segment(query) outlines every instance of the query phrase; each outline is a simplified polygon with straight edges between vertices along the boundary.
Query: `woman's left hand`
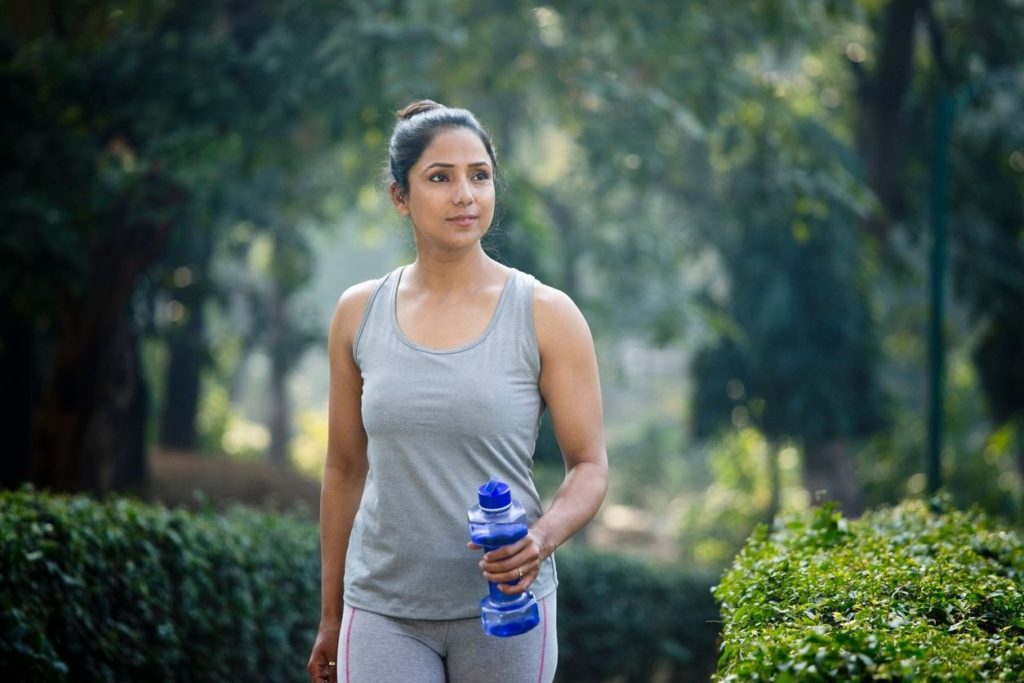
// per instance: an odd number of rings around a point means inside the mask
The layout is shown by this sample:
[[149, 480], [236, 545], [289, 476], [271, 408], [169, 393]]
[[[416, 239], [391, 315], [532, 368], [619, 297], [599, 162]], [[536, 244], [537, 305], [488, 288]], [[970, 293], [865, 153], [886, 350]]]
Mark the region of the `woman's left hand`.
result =
[[[545, 558], [542, 543], [532, 529], [525, 537], [514, 543], [485, 553], [479, 564], [485, 580], [499, 584], [499, 590], [505, 594], [512, 595], [524, 593], [536, 579], [539, 574], [540, 564]], [[474, 549], [481, 549], [480, 545], [470, 542], [467, 546]]]

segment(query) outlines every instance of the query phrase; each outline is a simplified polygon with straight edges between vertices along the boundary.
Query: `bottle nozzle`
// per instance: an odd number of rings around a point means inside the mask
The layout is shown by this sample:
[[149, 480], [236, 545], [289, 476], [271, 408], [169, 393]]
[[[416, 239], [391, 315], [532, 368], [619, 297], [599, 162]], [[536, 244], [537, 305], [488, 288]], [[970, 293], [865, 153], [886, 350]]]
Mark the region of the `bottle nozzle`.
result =
[[496, 477], [492, 476], [486, 484], [478, 488], [478, 501], [481, 509], [494, 511], [498, 511], [506, 509], [511, 505], [511, 493], [508, 484], [501, 481]]
[[492, 476], [486, 484], [482, 487], [481, 487], [480, 491], [488, 496], [494, 495], [498, 487], [502, 483], [496, 477]]

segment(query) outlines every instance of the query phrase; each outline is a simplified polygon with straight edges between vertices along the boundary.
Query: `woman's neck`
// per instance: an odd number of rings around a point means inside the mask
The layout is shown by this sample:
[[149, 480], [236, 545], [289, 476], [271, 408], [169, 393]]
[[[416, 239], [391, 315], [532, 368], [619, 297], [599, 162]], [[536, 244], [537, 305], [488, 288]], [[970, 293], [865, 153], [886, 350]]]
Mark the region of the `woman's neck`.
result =
[[443, 259], [435, 258], [428, 254], [418, 253], [416, 260], [406, 270], [407, 281], [422, 289], [439, 293], [446, 292], [464, 291], [485, 286], [492, 277], [500, 276], [501, 266], [486, 255], [482, 248], [478, 247], [457, 258]]

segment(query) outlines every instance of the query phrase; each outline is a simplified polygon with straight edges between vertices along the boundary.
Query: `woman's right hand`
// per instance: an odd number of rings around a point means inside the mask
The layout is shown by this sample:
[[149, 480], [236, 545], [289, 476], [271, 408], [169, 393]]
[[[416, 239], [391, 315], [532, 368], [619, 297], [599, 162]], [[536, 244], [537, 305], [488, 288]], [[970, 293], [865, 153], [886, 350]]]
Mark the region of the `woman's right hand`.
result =
[[339, 622], [321, 622], [307, 667], [311, 683], [337, 683], [337, 652], [341, 626]]

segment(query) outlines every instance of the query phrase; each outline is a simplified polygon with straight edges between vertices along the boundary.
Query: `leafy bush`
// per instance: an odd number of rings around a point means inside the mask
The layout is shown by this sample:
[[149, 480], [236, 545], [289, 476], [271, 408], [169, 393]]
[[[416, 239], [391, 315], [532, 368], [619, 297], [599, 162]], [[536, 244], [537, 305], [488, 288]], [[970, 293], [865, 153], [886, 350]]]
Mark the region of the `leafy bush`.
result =
[[724, 627], [717, 681], [756, 680], [795, 681], [1024, 680], [1024, 539], [1018, 533], [999, 528], [980, 512], [931, 512], [924, 502], [907, 502], [897, 507], [874, 512], [849, 522], [828, 505], [806, 517], [792, 520], [770, 533], [763, 526], [753, 535], [713, 593], [721, 604]]
[[[24, 490], [0, 493], [0, 667], [6, 680], [57, 681], [306, 681], [305, 665], [319, 619], [319, 541], [316, 525], [297, 516], [270, 515], [238, 507], [224, 512], [171, 510], [122, 498], [100, 503], [84, 497], [60, 497]], [[647, 681], [655, 671], [672, 673], [673, 680], [706, 678], [714, 668], [717, 613], [710, 591], [715, 578], [655, 568], [635, 560], [571, 549], [559, 552], [560, 681]]]
[[711, 594], [714, 576], [690, 574], [675, 568], [660, 568], [626, 557], [568, 549], [558, 553], [559, 591], [559, 681], [650, 681], [656, 673], [671, 680], [707, 680], [715, 668], [718, 612]]
[[174, 511], [125, 499], [98, 503], [83, 497], [57, 497], [26, 491], [0, 493], [0, 657], [6, 680], [59, 681], [151, 681], [302, 680], [319, 613], [319, 542], [316, 526], [297, 517], [269, 515], [238, 508], [223, 513]]

